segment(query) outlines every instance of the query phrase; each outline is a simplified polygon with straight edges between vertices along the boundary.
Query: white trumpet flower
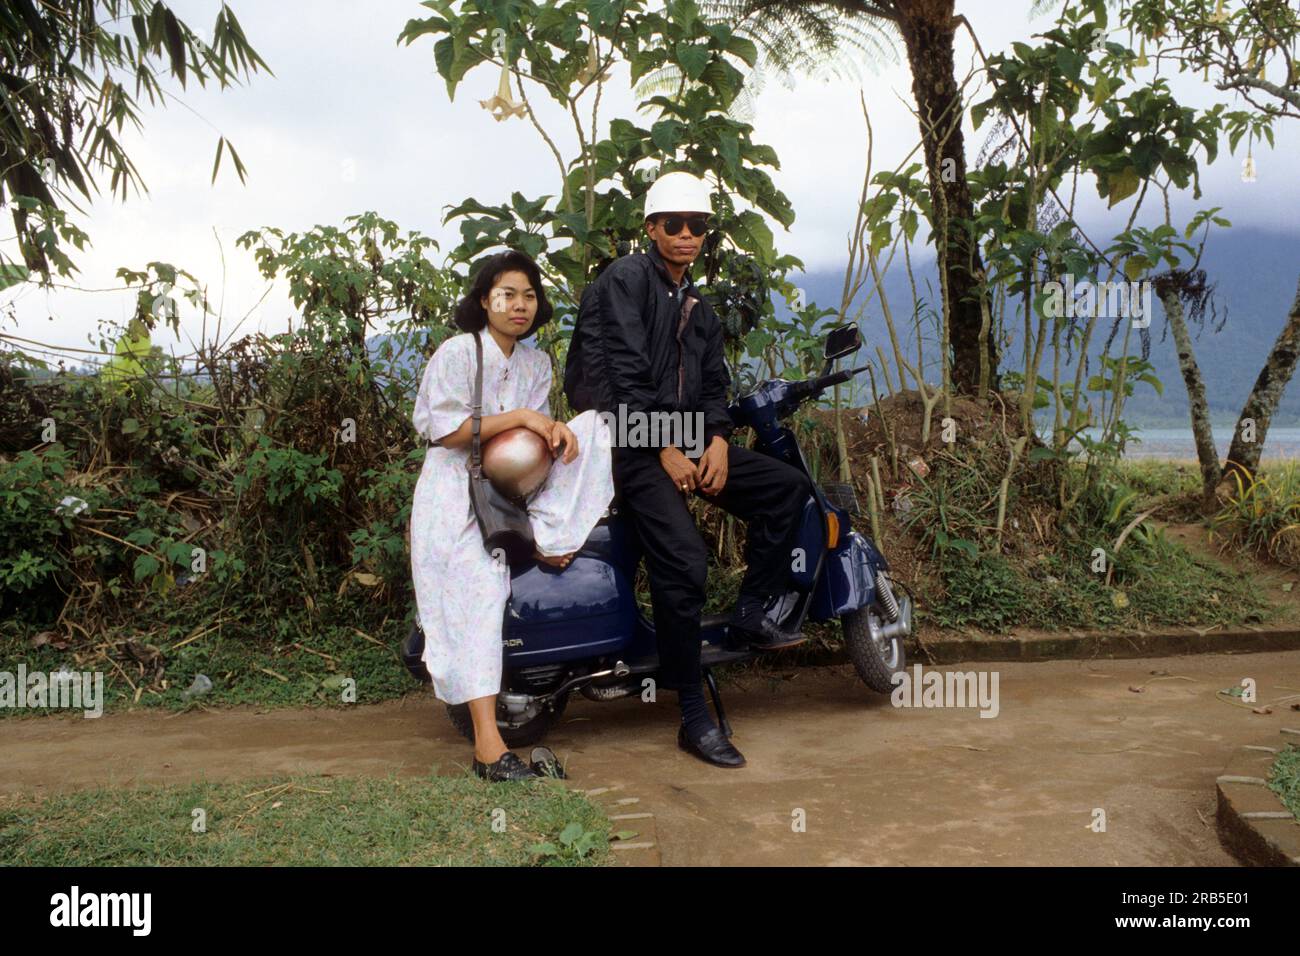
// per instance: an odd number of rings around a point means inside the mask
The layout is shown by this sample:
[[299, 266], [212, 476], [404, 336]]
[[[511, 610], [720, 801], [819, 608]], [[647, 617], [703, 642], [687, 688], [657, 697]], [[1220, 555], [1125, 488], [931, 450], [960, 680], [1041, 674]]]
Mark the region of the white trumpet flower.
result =
[[503, 63], [497, 94], [489, 99], [479, 101], [482, 107], [490, 112], [498, 122], [502, 121], [512, 116], [522, 117], [526, 115], [526, 110], [522, 101], [514, 101], [511, 96], [509, 80], [509, 67]]

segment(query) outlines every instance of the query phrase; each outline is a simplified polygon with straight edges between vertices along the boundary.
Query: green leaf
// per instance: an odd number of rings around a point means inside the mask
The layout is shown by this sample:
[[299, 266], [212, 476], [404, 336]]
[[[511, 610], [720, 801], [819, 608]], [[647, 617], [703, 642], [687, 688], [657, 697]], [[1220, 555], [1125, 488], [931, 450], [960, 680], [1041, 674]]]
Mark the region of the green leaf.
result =
[[978, 557], [978, 546], [973, 542], [966, 539], [952, 538], [947, 542], [947, 546], [958, 550], [964, 553], [972, 559]]
[[[434, 45], [434, 55], [435, 67], [440, 75], [445, 78], [449, 78], [454, 55], [454, 40], [450, 35], [436, 41]], [[454, 100], [454, 88], [451, 95]]]
[[145, 554], [139, 554], [135, 560], [133, 569], [134, 575], [134, 580], [138, 582], [151, 575], [155, 574], [161, 566], [159, 561], [151, 555]]
[[1082, 55], [1075, 51], [1065, 48], [1058, 48], [1055, 54], [1055, 61], [1058, 74], [1068, 80], [1078, 81], [1082, 67], [1086, 60]]
[[1108, 97], [1111, 91], [1109, 76], [1103, 73], [1098, 76], [1095, 84], [1092, 99], [1093, 106], [1100, 106]]
[[221, 160], [223, 149], [225, 145], [224, 137], [219, 137], [217, 150], [216, 151], [210, 182], [215, 183]]
[[740, 146], [738, 134], [733, 130], [724, 130], [718, 138], [718, 151], [726, 166], [727, 171], [732, 179], [739, 179], [742, 175], [740, 160]]
[[665, 119], [655, 124], [651, 129], [651, 138], [655, 146], [663, 152], [671, 154], [686, 135], [687, 129], [685, 125], [676, 119]]
[[171, 70], [177, 77], [183, 89], [186, 79], [186, 49], [179, 21], [170, 10], [165, 10], [163, 22], [164, 37], [171, 64]]
[[750, 40], [744, 37], [734, 34], [728, 38], [725, 47], [726, 51], [738, 57], [752, 68], [758, 60], [757, 46]]
[[645, 136], [645, 131], [639, 128], [629, 121], [622, 118], [615, 118], [610, 121], [609, 133], [610, 139], [621, 153], [628, 153], [641, 143]]
[[774, 236], [763, 217], [751, 210], [745, 210], [738, 215], [738, 225], [733, 237], [741, 248], [753, 255], [764, 265], [769, 264], [774, 256]]
[[551, 195], [545, 195], [530, 201], [525, 199], [521, 193], [517, 191], [512, 193], [511, 200], [511, 206], [522, 222], [531, 223], [540, 215]]
[[1135, 281], [1147, 271], [1150, 269], [1151, 263], [1145, 256], [1135, 255], [1127, 258], [1124, 263], [1123, 270], [1127, 278], [1131, 281]]
[[235, 165], [236, 172], [240, 180], [241, 184], [245, 183], [245, 175], [246, 169], [232, 143], [227, 142], [226, 147]]
[[1137, 376], [1137, 380], [1151, 385], [1159, 395], [1163, 395], [1163, 386], [1159, 379], [1154, 375], [1150, 373], [1144, 373]]
[[29, 276], [29, 271], [25, 266], [15, 263], [0, 263], [0, 291], [27, 280]]
[[576, 821], [568, 824], [561, 832], [558, 838], [561, 844], [567, 847], [574, 843], [584, 831], [582, 824]]
[[1138, 497], [1139, 493], [1135, 490], [1129, 490], [1118, 495], [1113, 502], [1107, 516], [1107, 524], [1115, 524], [1119, 518]]
[[1112, 207], [1135, 193], [1139, 187], [1140, 181], [1136, 167], [1128, 166], [1119, 172], [1111, 174], [1108, 178], [1109, 193], [1108, 202], [1108, 207]]
[[678, 42], [674, 49], [678, 63], [689, 78], [697, 81], [702, 75], [712, 56], [707, 47], [697, 45], [684, 42]]
[[664, 53], [662, 49], [656, 47], [648, 49], [642, 49], [633, 54], [629, 62], [631, 77], [633, 84], [652, 70], [657, 68], [663, 63]]

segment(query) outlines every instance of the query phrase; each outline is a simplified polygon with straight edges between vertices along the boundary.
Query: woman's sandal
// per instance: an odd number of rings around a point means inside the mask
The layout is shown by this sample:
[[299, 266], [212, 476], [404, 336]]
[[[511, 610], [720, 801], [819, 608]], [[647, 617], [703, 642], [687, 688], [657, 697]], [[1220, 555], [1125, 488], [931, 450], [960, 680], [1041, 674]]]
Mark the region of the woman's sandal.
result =
[[568, 779], [557, 757], [549, 747], [539, 746], [532, 749], [530, 757], [532, 769], [540, 776], [545, 776], [560, 779]]
[[490, 764], [485, 764], [475, 758], [473, 762], [473, 771], [475, 775], [490, 782], [511, 782], [537, 778], [541, 776], [534, 767], [527, 765], [511, 751], [506, 751], [498, 760]]

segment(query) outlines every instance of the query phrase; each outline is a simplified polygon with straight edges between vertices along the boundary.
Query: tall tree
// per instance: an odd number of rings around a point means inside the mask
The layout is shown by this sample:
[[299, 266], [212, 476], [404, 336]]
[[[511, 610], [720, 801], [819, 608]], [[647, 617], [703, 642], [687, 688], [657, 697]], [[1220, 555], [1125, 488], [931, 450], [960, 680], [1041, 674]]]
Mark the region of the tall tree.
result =
[[903, 40], [910, 69], [925, 162], [937, 222], [931, 224], [943, 234], [943, 269], [947, 292], [952, 384], [959, 391], [971, 393], [997, 385], [998, 355], [995, 339], [984, 323], [988, 313], [982, 257], [970, 227], [975, 211], [966, 173], [965, 142], [961, 124], [965, 109], [955, 70], [955, 36], [964, 19], [955, 13], [955, 0], [828, 0], [824, 2], [798, 2], [794, 0], [719, 0], [701, 3], [712, 14], [725, 15], [751, 36], [775, 65], [805, 68], [822, 56], [840, 55], [846, 46], [862, 50], [874, 34], [863, 29], [868, 24], [895, 34]]
[[[1300, 118], [1300, 13], [1289, 0], [1240, 0], [1231, 4], [1221, 0], [1128, 0], [1122, 15], [1125, 23], [1152, 42], [1155, 61], [1172, 62], [1182, 71], [1200, 75], [1217, 89], [1234, 94], [1247, 104], [1250, 123], [1240, 123], [1229, 135], [1233, 148], [1248, 131], [1252, 142], [1258, 137], [1273, 143], [1272, 123]], [[1235, 472], [1248, 481], [1258, 468], [1270, 421], [1300, 361], [1300, 287], [1282, 327], [1243, 406], [1222, 474], [1225, 479]], [[1257, 177], [1252, 151], [1243, 165], [1243, 180], [1253, 182]]]
[[[38, 273], [48, 281], [52, 270], [66, 276], [76, 269], [60, 241], [82, 247], [87, 236], [67, 221], [65, 208], [98, 192], [97, 174], [110, 174], [110, 191], [126, 197], [129, 187], [144, 192], [144, 184], [117, 136], [127, 120], [142, 130], [136, 102], [143, 92], [152, 105], [168, 96], [158, 82], [160, 62], [184, 88], [190, 78], [203, 85], [212, 78], [223, 88], [258, 69], [270, 70], [248, 42], [233, 12], [223, 3], [213, 26], [211, 42], [204, 41], [160, 0], [6, 0], [0, 7], [0, 207], [10, 207], [21, 263], [0, 255], [0, 289]], [[232, 145], [222, 137], [218, 140], [213, 179], [227, 148], [242, 181], [244, 169]]]

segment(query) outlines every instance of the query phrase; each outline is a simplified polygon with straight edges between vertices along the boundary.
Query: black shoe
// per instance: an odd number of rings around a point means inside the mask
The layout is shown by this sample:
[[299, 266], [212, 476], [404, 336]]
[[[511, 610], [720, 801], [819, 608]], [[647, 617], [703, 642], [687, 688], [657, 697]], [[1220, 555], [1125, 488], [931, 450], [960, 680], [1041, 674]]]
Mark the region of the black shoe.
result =
[[473, 771], [479, 778], [494, 782], [510, 782], [536, 778], [541, 775], [532, 767], [526, 764], [516, 755], [512, 752], [506, 751], [498, 760], [491, 764], [485, 764], [474, 758]]
[[807, 640], [801, 632], [785, 632], [767, 616], [767, 607], [774, 602], [774, 597], [742, 592], [739, 596], [729, 626], [726, 641], [728, 647], [737, 650], [750, 647], [760, 650], [775, 650], [794, 646]]
[[748, 645], [762, 651], [782, 649], [798, 645], [807, 639], [801, 632], [787, 632], [782, 630], [770, 619], [764, 616], [756, 622], [743, 624], [731, 624], [728, 633], [728, 642], [734, 646]]
[[687, 735], [685, 726], [679, 728], [678, 745], [681, 749], [717, 766], [728, 768], [737, 768], [745, 766], [746, 762], [743, 756], [729, 741], [721, 731], [715, 727], [694, 740]]

